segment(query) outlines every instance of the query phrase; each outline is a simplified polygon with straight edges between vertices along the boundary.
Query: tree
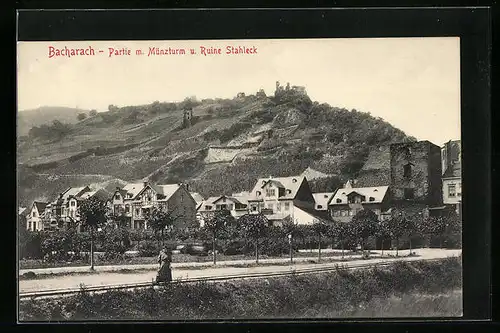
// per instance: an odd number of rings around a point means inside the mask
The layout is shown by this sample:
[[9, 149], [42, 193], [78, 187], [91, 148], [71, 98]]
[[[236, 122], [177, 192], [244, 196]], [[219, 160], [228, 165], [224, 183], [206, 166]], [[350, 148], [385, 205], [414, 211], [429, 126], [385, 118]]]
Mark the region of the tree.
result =
[[239, 222], [241, 224], [245, 234], [245, 236], [253, 240], [255, 245], [256, 264], [258, 263], [259, 255], [259, 241], [264, 235], [269, 224], [268, 219], [261, 213], [257, 214], [246, 214], [240, 217]]
[[123, 243], [128, 242], [129, 244], [129, 233], [127, 228], [129, 223], [129, 218], [125, 215], [122, 213], [117, 213], [119, 214], [114, 214], [111, 216], [111, 220], [113, 224], [113, 229], [115, 229], [115, 231], [111, 231], [119, 235], [120, 242]]
[[390, 226], [389, 219], [383, 219], [379, 224], [376, 235], [378, 237], [381, 239], [381, 256], [383, 256], [384, 252], [384, 243], [385, 239], [391, 235], [390, 230], [391, 232]]
[[344, 256], [344, 244], [347, 242], [351, 241], [354, 236], [353, 228], [351, 223], [339, 222], [338, 223], [337, 228], [338, 238], [341, 244], [341, 257], [343, 260]]
[[318, 262], [320, 262], [321, 258], [321, 246], [322, 236], [326, 234], [328, 229], [328, 228], [324, 221], [320, 220], [315, 220], [312, 225], [312, 229], [317, 237], [318, 237]]
[[289, 250], [290, 258], [291, 263], [293, 263], [293, 241], [294, 237], [296, 237], [298, 233], [298, 225], [289, 217], [284, 220], [282, 225], [281, 227], [283, 232], [289, 240], [289, 244], [290, 248]]
[[77, 116], [78, 121], [81, 121], [87, 118], [87, 115], [84, 113], [79, 113]]
[[106, 202], [96, 197], [90, 197], [90, 198], [83, 200], [80, 204], [78, 208], [81, 223], [90, 230], [90, 247], [91, 257], [90, 255], [91, 263], [91, 270], [94, 270], [94, 233], [98, 228], [102, 226], [107, 222], [107, 218], [108, 208]]
[[[156, 206], [151, 209], [149, 213], [146, 214], [146, 219], [148, 226], [150, 226], [154, 232], [154, 233], [158, 240], [159, 233], [161, 236], [161, 240], [162, 246], [164, 241], [164, 232], [167, 227], [172, 227], [174, 223], [181, 216], [173, 216], [172, 212], [170, 211], [167, 212], [163, 207], [158, 207]], [[160, 244], [160, 242], [157, 243]]]
[[399, 253], [399, 239], [409, 232], [406, 230], [410, 224], [409, 220], [406, 216], [403, 211], [396, 209], [392, 209], [391, 216], [387, 222], [388, 233], [391, 238], [396, 240], [396, 257]]
[[97, 115], [98, 114], [97, 110], [93, 109], [91, 111], [90, 109], [89, 116], [92, 117], [93, 117]]
[[234, 219], [229, 210], [220, 210], [216, 212], [205, 221], [204, 228], [209, 232], [212, 237], [213, 264], [216, 265], [216, 243], [218, 234], [233, 222]]
[[353, 217], [352, 222], [353, 231], [356, 238], [356, 241], [360, 241], [362, 251], [364, 251], [367, 238], [376, 234], [378, 226], [378, 219], [375, 213], [368, 209], [362, 209]]

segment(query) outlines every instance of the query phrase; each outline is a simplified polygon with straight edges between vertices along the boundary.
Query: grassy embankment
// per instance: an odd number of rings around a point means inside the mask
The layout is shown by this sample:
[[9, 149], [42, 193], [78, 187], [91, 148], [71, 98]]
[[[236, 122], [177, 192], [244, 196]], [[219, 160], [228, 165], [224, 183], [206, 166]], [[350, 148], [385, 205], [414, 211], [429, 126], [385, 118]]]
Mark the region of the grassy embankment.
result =
[[202, 283], [168, 285], [160, 289], [145, 289], [133, 291], [112, 291], [100, 294], [93, 294], [83, 290], [77, 295], [59, 299], [34, 299], [21, 301], [19, 307], [21, 321], [46, 320], [168, 320], [297, 318], [394, 317], [460, 316], [462, 312], [462, 268], [460, 258], [448, 258], [443, 260], [428, 262], [397, 262], [388, 267], [365, 270], [350, 271], [340, 268], [336, 271], [329, 273], [215, 283], [200, 282]]

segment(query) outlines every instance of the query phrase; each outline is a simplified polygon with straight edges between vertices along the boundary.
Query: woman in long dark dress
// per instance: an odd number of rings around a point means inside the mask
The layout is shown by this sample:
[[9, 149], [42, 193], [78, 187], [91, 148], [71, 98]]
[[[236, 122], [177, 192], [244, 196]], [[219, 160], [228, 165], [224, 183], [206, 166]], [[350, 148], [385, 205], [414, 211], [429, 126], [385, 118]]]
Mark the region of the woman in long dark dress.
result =
[[160, 266], [156, 279], [156, 282], [168, 282], [172, 281], [171, 263], [172, 259], [172, 255], [171, 251], [166, 248], [163, 248], [160, 252], [158, 258], [158, 262]]

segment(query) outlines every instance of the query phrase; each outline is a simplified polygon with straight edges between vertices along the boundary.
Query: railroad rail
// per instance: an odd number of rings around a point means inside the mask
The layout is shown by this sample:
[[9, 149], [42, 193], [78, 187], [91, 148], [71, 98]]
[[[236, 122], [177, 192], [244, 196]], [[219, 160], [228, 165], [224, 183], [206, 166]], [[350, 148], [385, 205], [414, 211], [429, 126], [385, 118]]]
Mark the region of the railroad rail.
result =
[[[152, 282], [147, 282], [128, 284], [124, 284], [97, 286], [92, 286], [76, 288], [48, 290], [19, 293], [19, 299], [44, 298], [52, 298], [68, 296], [77, 294], [83, 290], [94, 293], [100, 293], [115, 290], [128, 290], [146, 288], [160, 288], [167, 284], [171, 285], [176, 284], [204, 282], [219, 282], [233, 280], [277, 277], [284, 276], [306, 274], [314, 274], [323, 273], [340, 269], [348, 270], [367, 269], [377, 267], [385, 267], [400, 261], [391, 260], [377, 263], [370, 263], [352, 266], [341, 265], [337, 264], [333, 266], [313, 268], [296, 269], [292, 269], [288, 271], [230, 275], [220, 276], [191, 278], [174, 280], [170, 282], [157, 284]], [[403, 260], [404, 262], [427, 261], [435, 261], [445, 259], [443, 258], [436, 258], [434, 259]]]

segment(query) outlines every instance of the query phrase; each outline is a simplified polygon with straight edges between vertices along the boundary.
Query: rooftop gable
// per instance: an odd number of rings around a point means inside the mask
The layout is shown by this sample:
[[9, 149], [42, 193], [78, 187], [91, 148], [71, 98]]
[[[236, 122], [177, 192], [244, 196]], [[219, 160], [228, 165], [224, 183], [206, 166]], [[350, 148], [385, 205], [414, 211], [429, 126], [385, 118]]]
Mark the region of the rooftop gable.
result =
[[[334, 196], [330, 202], [330, 205], [348, 204], [348, 195], [352, 195], [355, 193], [365, 197], [366, 200], [365, 203], [382, 203], [388, 190], [389, 186], [379, 186], [377, 187], [369, 187], [351, 188], [345, 189], [347, 188], [337, 190]], [[370, 198], [374, 198], [371, 201]]]
[[306, 178], [303, 176], [294, 176], [292, 177], [279, 177], [259, 178], [256, 183], [251, 193], [253, 198], [259, 197], [256, 192], [261, 192], [263, 186], [267, 184], [272, 180], [271, 184], [278, 184], [286, 190], [283, 196], [279, 196], [285, 198], [293, 199], [295, 198], [300, 187]]

